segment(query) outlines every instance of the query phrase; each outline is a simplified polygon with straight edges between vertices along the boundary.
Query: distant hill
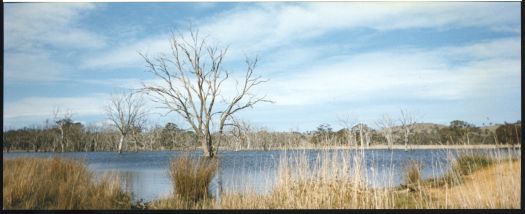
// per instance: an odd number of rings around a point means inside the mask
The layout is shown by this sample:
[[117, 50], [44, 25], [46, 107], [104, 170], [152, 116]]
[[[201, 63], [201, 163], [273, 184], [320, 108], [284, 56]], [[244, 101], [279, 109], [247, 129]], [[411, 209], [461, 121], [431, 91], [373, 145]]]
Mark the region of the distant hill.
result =
[[[414, 126], [414, 127], [413, 131], [416, 132], [420, 133], [421, 132], [428, 132], [432, 130], [435, 130], [447, 127], [446, 125], [431, 123], [416, 123]], [[402, 128], [401, 127], [399, 124], [398, 126], [394, 126], [394, 130], [398, 130]]]

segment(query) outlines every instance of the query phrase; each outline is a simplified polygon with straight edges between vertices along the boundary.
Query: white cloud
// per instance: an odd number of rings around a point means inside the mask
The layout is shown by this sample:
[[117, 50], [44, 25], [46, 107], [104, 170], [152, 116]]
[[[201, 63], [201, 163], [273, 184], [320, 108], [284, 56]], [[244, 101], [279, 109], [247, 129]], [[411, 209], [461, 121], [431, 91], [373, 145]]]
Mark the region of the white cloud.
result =
[[169, 49], [169, 40], [167, 34], [146, 39], [127, 43], [125, 43], [118, 47], [110, 49], [109, 51], [87, 56], [85, 57], [81, 66], [82, 68], [91, 69], [101, 68], [110, 69], [122, 68], [137, 67], [145, 67], [144, 59], [139, 54], [139, 53], [155, 55], [162, 53], [168, 53]]
[[74, 114], [83, 115], [91, 115], [103, 113], [103, 107], [108, 97], [106, 94], [94, 94], [93, 95], [82, 97], [28, 97], [9, 103], [5, 103], [4, 119], [17, 118], [15, 117], [43, 116], [47, 116], [51, 117], [53, 111], [56, 107], [60, 107], [60, 109], [71, 110]]
[[73, 70], [69, 68], [69, 63], [58, 60], [62, 53], [59, 49], [64, 49], [68, 51], [83, 49], [97, 49], [105, 46], [105, 42], [103, 38], [98, 35], [85, 30], [78, 26], [78, 21], [84, 13], [95, 8], [94, 4], [78, 3], [69, 3], [65, 4], [55, 3], [26, 3], [22, 4], [6, 4], [4, 18], [4, 49], [6, 66], [5, 71], [6, 83], [30, 81], [33, 82], [47, 82], [59, 80], [67, 78], [67, 72]]
[[55, 3], [28, 3], [24, 4], [8, 4], [5, 8], [4, 26], [6, 50], [12, 49], [25, 50], [36, 48], [42, 48], [47, 45], [64, 48], [102, 48], [105, 44], [104, 39], [97, 35], [76, 26], [75, 23], [81, 16], [85, 12], [95, 8], [94, 4], [82, 3], [69, 3], [65, 4]]
[[54, 61], [47, 53], [43, 52], [10, 53], [6, 51], [5, 56], [5, 83], [8, 84], [20, 82], [43, 82], [62, 80], [64, 71], [68, 69], [68, 66]]
[[[230, 48], [226, 60], [233, 60], [244, 59], [245, 53], [252, 55], [265, 52], [270, 54], [276, 49], [302, 42], [308, 39], [314, 38], [336, 30], [359, 28], [368, 28], [380, 31], [413, 28], [449, 28], [471, 26], [478, 26], [499, 31], [507, 30], [514, 32], [520, 25], [519, 21], [513, 19], [519, 16], [519, 10], [514, 8], [512, 4], [498, 3], [419, 2], [369, 2], [365, 3], [355, 2], [325, 2], [321, 3], [310, 2], [299, 4], [282, 4], [264, 3], [252, 5], [242, 5], [229, 11], [225, 11], [216, 15], [197, 20], [197, 25], [203, 34], [209, 35], [211, 40], [224, 46], [229, 44]], [[105, 53], [86, 59], [83, 66], [93, 68], [112, 68], [133, 67], [144, 63], [137, 53], [138, 50], [148, 50], [152, 53], [164, 52], [168, 51], [168, 35], [150, 37], [124, 44]]]
[[[477, 97], [490, 96], [509, 87], [520, 88], [520, 53], [514, 46], [519, 47], [519, 38], [508, 39], [489, 41], [458, 47], [449, 47], [426, 50], [412, 49], [380, 50], [382, 51], [346, 56], [341, 56], [331, 59], [318, 60], [315, 66], [299, 66], [293, 70], [286, 70], [291, 74], [275, 77], [266, 86], [264, 90], [279, 105], [309, 105], [334, 101], [341, 102], [352, 102], [385, 97], [393, 97], [407, 99], [438, 100], [454, 100]], [[464, 62], [457, 64], [453, 62], [459, 56], [465, 56]], [[487, 52], [481, 50], [492, 50]]]

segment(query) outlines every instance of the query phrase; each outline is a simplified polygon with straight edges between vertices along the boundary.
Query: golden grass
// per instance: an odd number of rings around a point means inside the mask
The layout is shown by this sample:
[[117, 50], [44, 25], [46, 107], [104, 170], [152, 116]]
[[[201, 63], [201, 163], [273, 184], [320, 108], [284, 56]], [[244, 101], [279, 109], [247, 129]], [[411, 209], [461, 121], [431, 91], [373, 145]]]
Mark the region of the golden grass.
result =
[[520, 208], [521, 200], [520, 201], [521, 185], [521, 160], [512, 160], [508, 159], [478, 170], [469, 175], [464, 176], [462, 185], [446, 186], [438, 188], [428, 188], [428, 192], [439, 201], [442, 203], [441, 205], [446, 208]]
[[[461, 177], [461, 183], [445, 183], [441, 186], [431, 185], [431, 182], [421, 180], [421, 166], [417, 163], [410, 164], [405, 168], [406, 178], [406, 183], [417, 184], [417, 188], [402, 189], [398, 188], [370, 188], [366, 183], [365, 169], [363, 163], [362, 149], [358, 154], [353, 156], [345, 155], [329, 155], [325, 152], [312, 163], [308, 162], [306, 155], [291, 156], [293, 160], [286, 155], [281, 158], [278, 170], [278, 181], [269, 194], [257, 194], [253, 191], [245, 193], [228, 193], [221, 195], [220, 201], [212, 198], [202, 203], [185, 208], [196, 209], [408, 209], [415, 208], [419, 209], [452, 208], [520, 208], [520, 189], [521, 158], [512, 160], [492, 159], [491, 166], [478, 157], [460, 157], [454, 164], [449, 175], [456, 171], [456, 176]], [[177, 209], [182, 207], [173, 198], [156, 201], [154, 209]], [[469, 169], [468, 173], [458, 173], [460, 167]]]
[[[173, 190], [175, 198], [179, 198], [182, 200], [174, 200], [184, 202], [186, 203], [179, 204], [191, 207], [198, 204], [201, 200], [206, 200], [210, 197], [209, 185], [217, 170], [217, 159], [214, 159], [203, 157], [196, 159], [192, 158], [187, 154], [173, 160], [170, 165], [170, 177], [172, 181], [174, 189]], [[176, 207], [181, 207], [177, 203]]]
[[32, 158], [3, 159], [3, 209], [129, 209], [131, 206], [131, 199], [129, 195], [120, 190], [119, 182], [116, 178], [109, 175], [103, 177], [96, 183], [94, 174], [88, 169], [84, 163], [68, 159], [56, 158], [50, 159]]

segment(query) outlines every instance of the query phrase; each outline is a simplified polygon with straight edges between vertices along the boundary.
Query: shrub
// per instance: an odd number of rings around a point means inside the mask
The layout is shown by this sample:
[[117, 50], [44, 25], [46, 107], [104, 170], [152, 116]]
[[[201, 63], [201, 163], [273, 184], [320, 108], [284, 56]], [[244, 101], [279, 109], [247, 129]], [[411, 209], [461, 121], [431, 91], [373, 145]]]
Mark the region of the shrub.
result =
[[3, 159], [3, 209], [129, 209], [131, 204], [131, 198], [129, 194], [121, 191], [118, 180], [107, 176], [101, 178], [100, 181], [96, 182], [94, 175], [83, 162], [68, 159], [58, 158], [49, 159], [35, 158], [17, 158], [15, 159]]
[[454, 172], [459, 173], [457, 174], [461, 176], [465, 175], [468, 175], [475, 171], [487, 166], [491, 165], [494, 161], [491, 158], [480, 155], [465, 155], [457, 158], [452, 168]]
[[170, 175], [174, 188], [175, 198], [179, 197], [186, 202], [197, 202], [208, 197], [210, 194], [209, 189], [209, 185], [217, 170], [217, 159], [204, 157], [193, 159], [188, 155], [184, 155], [177, 158], [171, 162], [170, 169]]

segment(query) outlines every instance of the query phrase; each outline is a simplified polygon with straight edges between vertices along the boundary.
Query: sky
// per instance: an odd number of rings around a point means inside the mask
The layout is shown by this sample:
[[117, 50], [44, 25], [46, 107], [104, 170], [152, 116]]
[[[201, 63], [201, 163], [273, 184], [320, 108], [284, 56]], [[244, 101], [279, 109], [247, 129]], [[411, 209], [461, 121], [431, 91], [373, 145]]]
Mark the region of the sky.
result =
[[[35, 125], [53, 117], [53, 108], [73, 112], [73, 120], [88, 124], [108, 124], [103, 107], [108, 104], [110, 94], [139, 88], [142, 82], [154, 82], [159, 80], [146, 70], [146, 64], [138, 52], [156, 56], [169, 51], [169, 39], [172, 31], [187, 32], [190, 23], [218, 47], [229, 47], [223, 67], [232, 73], [232, 81], [245, 71], [245, 58], [259, 57], [255, 73], [269, 81], [253, 89], [255, 94], [267, 96], [274, 103], [261, 103], [238, 114], [239, 119], [247, 121], [256, 127], [277, 131], [302, 131], [313, 130], [322, 123], [330, 124], [334, 128], [341, 128], [344, 121], [368, 123], [372, 126], [385, 113], [398, 120], [402, 109], [414, 115], [417, 121], [445, 124], [457, 119], [478, 125], [493, 123], [514, 122], [521, 119], [521, 37], [520, 2], [275, 2], [243, 3], [173, 3], [4, 3], [4, 78], [3, 123], [4, 129]], [[168, 113], [155, 103], [148, 102], [147, 107], [151, 109], [149, 123], [163, 125], [167, 122], [174, 122], [185, 129], [190, 127], [175, 113]], [[234, 89], [231, 83], [223, 91], [225, 99], [233, 96]]]

